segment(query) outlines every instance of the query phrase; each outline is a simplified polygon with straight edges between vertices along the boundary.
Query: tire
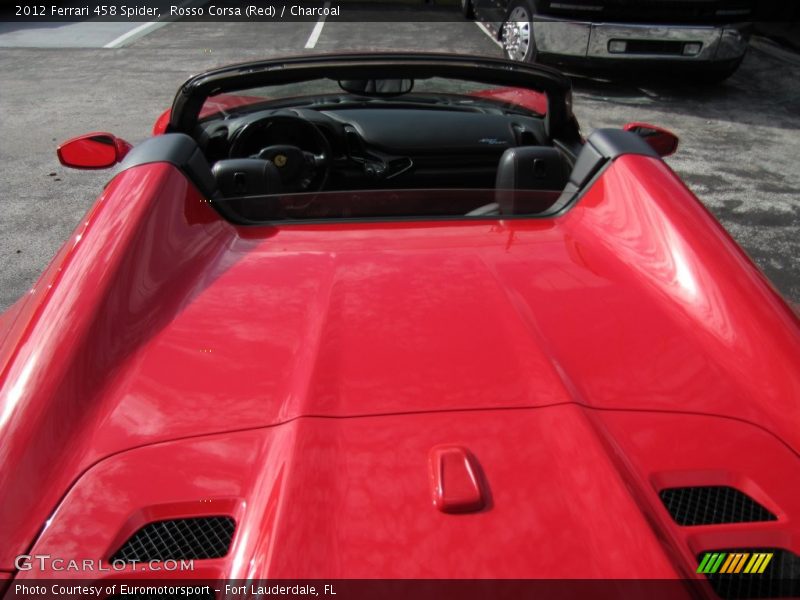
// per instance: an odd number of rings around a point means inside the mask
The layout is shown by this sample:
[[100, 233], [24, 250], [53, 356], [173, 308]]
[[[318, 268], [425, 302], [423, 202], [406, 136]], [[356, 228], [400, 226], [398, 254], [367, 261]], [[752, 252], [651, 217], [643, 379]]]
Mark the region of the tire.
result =
[[465, 18], [470, 19], [474, 19], [475, 17], [474, 8], [471, 0], [461, 0], [461, 9], [463, 14]]
[[537, 53], [534, 37], [533, 15], [534, 11], [532, 4], [526, 0], [517, 0], [511, 3], [506, 20], [503, 26], [501, 38], [505, 55], [508, 59], [523, 62], [535, 62]]

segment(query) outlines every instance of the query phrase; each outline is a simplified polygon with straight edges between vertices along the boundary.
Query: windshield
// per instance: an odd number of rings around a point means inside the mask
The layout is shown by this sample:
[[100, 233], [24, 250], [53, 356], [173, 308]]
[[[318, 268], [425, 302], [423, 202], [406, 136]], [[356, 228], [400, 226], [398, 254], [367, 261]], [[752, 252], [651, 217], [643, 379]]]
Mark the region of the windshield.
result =
[[170, 123], [173, 131], [186, 131], [194, 137], [211, 166], [217, 191], [214, 203], [225, 216], [238, 223], [301, 222], [336, 219], [469, 218], [543, 216], [555, 206], [567, 184], [575, 157], [569, 147], [579, 140], [573, 119], [569, 119], [568, 82], [557, 74], [540, 68], [480, 57], [456, 57], [448, 55], [369, 55], [296, 58], [234, 67], [198, 76], [185, 84], [174, 105]]
[[510, 112], [542, 116], [547, 113], [547, 98], [544, 94], [524, 88], [482, 84], [471, 81], [439, 77], [422, 79], [368, 79], [346, 80], [318, 79], [296, 83], [251, 88], [209, 96], [204, 102], [200, 115], [203, 121], [223, 115], [235, 115], [267, 107], [287, 107], [310, 106], [320, 108], [326, 105], [361, 104], [368, 102], [375, 104], [446, 104], [450, 106], [466, 108], [480, 106], [494, 107]]

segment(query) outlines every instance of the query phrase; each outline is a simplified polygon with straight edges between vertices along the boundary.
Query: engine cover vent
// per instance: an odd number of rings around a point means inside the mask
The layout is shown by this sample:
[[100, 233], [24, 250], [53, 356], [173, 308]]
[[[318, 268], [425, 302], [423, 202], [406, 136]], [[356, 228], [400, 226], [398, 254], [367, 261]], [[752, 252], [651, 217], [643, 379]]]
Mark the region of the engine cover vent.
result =
[[658, 494], [673, 519], [681, 526], [686, 526], [769, 521], [775, 521], [777, 517], [750, 497], [736, 489], [728, 486], [705, 486], [701, 487], [687, 487], [663, 489]]
[[111, 561], [163, 561], [168, 560], [221, 558], [226, 555], [230, 546], [236, 522], [228, 516], [213, 516], [208, 517], [177, 519], [153, 522], [146, 525], [133, 534], [111, 558]]
[[[713, 573], [706, 572], [706, 577], [717, 595], [724, 599], [759, 599], [796, 597], [800, 596], [800, 556], [784, 549], [758, 548], [756, 549], [733, 549], [714, 551], [724, 555], [719, 565], [712, 565], [707, 561]], [[771, 552], [772, 556], [762, 573], [760, 569], [753, 568], [753, 562], [764, 564], [758, 555]], [[705, 552], [697, 558], [701, 562], [709, 552]], [[753, 572], [747, 573], [748, 567]], [[721, 573], [724, 569], [728, 573]], [[739, 564], [735, 564], [738, 558]]]

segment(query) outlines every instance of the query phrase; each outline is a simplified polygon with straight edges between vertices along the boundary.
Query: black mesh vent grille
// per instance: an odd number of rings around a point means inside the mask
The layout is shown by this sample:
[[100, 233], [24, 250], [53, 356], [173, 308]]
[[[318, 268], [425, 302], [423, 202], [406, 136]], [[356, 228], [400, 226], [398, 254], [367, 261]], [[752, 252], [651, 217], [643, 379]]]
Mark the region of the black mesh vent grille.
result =
[[153, 561], [220, 558], [227, 554], [235, 527], [234, 519], [226, 516], [179, 519], [154, 522], [143, 527], [127, 540], [119, 550], [111, 557], [112, 561], [118, 560], [130, 562], [137, 561]]
[[[718, 551], [728, 553], [747, 553], [751, 555], [757, 553], [773, 553], [774, 555], [765, 569], [764, 573], [756, 574], [740, 572], [731, 574], [706, 574], [709, 582], [719, 597], [726, 599], [751, 599], [800, 597], [800, 557], [789, 551], [781, 549], [760, 548], [758, 549], [731, 549]], [[705, 552], [697, 558], [702, 561]]]
[[748, 496], [732, 487], [724, 486], [706, 486], [702, 487], [692, 487], [672, 488], [661, 490], [659, 495], [665, 506], [675, 521], [683, 526], [768, 521], [776, 520], [776, 516]]

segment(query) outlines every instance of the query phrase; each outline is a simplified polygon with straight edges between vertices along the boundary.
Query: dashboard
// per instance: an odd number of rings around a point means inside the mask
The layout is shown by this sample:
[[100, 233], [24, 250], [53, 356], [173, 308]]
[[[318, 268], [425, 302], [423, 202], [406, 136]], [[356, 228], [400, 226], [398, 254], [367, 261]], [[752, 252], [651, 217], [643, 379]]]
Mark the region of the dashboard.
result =
[[542, 117], [511, 111], [462, 96], [423, 102], [360, 101], [347, 97], [296, 107], [282, 107], [252, 110], [244, 114], [219, 115], [200, 124], [199, 141], [210, 163], [232, 159], [259, 158], [268, 160], [276, 166], [285, 191], [435, 188], [494, 188], [498, 160], [507, 148], [530, 145], [548, 145]]

